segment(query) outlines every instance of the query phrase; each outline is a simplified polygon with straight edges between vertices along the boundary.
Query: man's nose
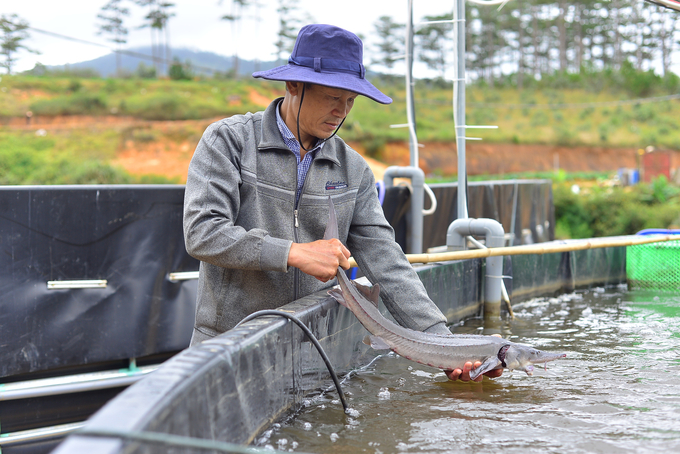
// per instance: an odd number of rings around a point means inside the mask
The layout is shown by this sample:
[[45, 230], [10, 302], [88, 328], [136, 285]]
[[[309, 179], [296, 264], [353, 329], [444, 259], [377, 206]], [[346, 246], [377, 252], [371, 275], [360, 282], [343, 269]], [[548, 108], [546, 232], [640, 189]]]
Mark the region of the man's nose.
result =
[[335, 112], [336, 115], [341, 118], [345, 118], [351, 109], [351, 107], [347, 101], [341, 101], [343, 100], [339, 101], [336, 107]]

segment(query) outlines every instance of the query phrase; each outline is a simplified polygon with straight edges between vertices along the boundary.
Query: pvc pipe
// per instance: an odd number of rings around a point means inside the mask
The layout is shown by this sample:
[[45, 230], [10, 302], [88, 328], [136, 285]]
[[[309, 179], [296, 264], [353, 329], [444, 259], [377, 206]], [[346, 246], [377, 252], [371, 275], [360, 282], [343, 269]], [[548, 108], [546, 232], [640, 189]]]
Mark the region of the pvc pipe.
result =
[[[486, 248], [495, 248], [504, 246], [504, 230], [501, 224], [496, 220], [480, 218], [482, 219], [457, 219], [450, 224], [447, 233], [447, 240], [446, 245], [449, 250], [466, 250], [467, 235], [485, 235]], [[500, 256], [486, 257], [486, 273], [484, 281], [484, 316], [499, 316], [501, 311], [501, 294], [503, 258]]]
[[[511, 318], [515, 318], [514, 314], [506, 287], [502, 278], [501, 279], [501, 294], [502, 300], [506, 302], [507, 308]], [[467, 236], [467, 240], [479, 249], [486, 249], [486, 246], [481, 243], [471, 236]]]
[[0, 437], [0, 449], [3, 447], [8, 447], [12, 445], [21, 444], [43, 440], [63, 437], [80, 429], [85, 426], [85, 422], [78, 422], [74, 423], [71, 423], [33, 429], [11, 433], [3, 433]]
[[433, 215], [437, 208], [437, 201], [436, 197], [430, 187], [426, 184], [424, 184], [424, 189], [430, 198], [431, 203], [431, 207], [427, 210], [423, 210], [423, 216]]
[[407, 217], [408, 237], [407, 246], [407, 253], [417, 254], [422, 253], [423, 233], [423, 217], [424, 195], [424, 172], [419, 168], [411, 166], [407, 167], [391, 166], [386, 169], [383, 177], [386, 188], [392, 187], [394, 178], [410, 178], [412, 190], [410, 211]]
[[128, 386], [140, 380], [149, 373], [157, 369], [158, 365], [140, 367], [135, 370], [112, 371], [73, 375], [11, 383], [0, 385], [0, 402], [4, 401], [65, 394]]

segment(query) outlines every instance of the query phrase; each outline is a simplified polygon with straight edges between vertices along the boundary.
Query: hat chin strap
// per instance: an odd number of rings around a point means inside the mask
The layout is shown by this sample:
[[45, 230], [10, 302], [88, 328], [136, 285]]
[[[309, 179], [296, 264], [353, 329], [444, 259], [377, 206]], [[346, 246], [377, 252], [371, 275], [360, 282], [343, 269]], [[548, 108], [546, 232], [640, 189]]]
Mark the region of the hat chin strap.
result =
[[[315, 148], [314, 144], [311, 149], [308, 149], [304, 146], [301, 140], [300, 129], [300, 121], [299, 123], [301, 107], [304, 99], [306, 85], [303, 81], [303, 87], [296, 120], [297, 131], [298, 141], [301, 148], [308, 152]], [[346, 118], [345, 116], [331, 136], [321, 141], [323, 143], [328, 140], [335, 136], [343, 124]]]

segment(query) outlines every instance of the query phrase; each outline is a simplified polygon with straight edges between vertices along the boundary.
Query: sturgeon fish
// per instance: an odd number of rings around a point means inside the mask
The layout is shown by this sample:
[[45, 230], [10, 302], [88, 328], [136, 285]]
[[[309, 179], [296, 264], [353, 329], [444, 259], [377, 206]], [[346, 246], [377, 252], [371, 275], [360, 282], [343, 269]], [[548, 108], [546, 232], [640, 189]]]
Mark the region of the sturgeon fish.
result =
[[[498, 368], [516, 369], [524, 371], [529, 375], [533, 375], [534, 365], [566, 357], [566, 354], [555, 354], [541, 351], [526, 345], [518, 344], [496, 336], [455, 334], [447, 335], [425, 333], [403, 327], [385, 318], [378, 309], [380, 287], [377, 283], [371, 287], [364, 286], [348, 279], [343, 269], [338, 267], [337, 277], [340, 288], [335, 287], [328, 292], [336, 301], [350, 310], [371, 334], [363, 341], [378, 351], [389, 349], [401, 356], [415, 362], [444, 370], [463, 369], [464, 363], [480, 361], [482, 365], [470, 372], [470, 378], [474, 380], [482, 374]], [[338, 229], [337, 218], [332, 200], [329, 196], [329, 219], [324, 236], [326, 240], [338, 237]]]

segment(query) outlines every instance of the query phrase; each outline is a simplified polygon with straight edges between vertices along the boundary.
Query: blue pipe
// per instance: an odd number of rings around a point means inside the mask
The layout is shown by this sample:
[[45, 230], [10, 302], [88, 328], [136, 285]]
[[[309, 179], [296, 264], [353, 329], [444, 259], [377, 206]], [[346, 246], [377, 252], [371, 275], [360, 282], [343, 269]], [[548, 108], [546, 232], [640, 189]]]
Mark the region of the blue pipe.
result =
[[636, 233], [636, 235], [651, 235], [655, 234], [674, 235], [680, 235], [680, 229], [655, 229], [652, 228], [648, 229], [644, 229]]
[[384, 182], [381, 180], [376, 182], [376, 186], [378, 193], [378, 195], [381, 206], [383, 205], [385, 196], [385, 186]]

